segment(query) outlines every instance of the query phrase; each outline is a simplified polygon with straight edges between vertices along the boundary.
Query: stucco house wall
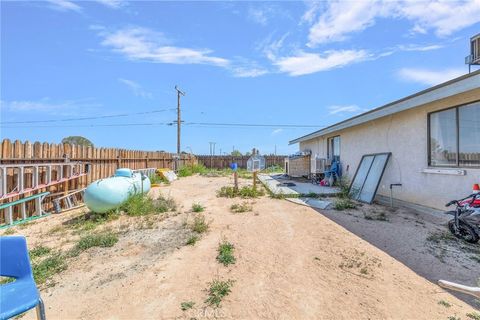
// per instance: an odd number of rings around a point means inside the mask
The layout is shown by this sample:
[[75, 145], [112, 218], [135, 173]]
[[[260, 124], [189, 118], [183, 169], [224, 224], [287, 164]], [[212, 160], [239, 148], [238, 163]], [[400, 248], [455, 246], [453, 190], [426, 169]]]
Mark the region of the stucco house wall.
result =
[[390, 197], [389, 185], [393, 183], [402, 183], [401, 187], [394, 187], [394, 198], [408, 202], [438, 209], [445, 209], [444, 204], [453, 199], [464, 197], [470, 193], [473, 183], [480, 183], [480, 168], [454, 168], [466, 170], [466, 175], [450, 175], [435, 173], [423, 173], [423, 169], [428, 168], [428, 151], [427, 114], [431, 112], [465, 104], [480, 100], [480, 88], [479, 88], [417, 107], [412, 109], [400, 112], [345, 129], [333, 132], [324, 136], [300, 142], [300, 151], [308, 149], [322, 157], [327, 157], [327, 138], [340, 135], [340, 157], [345, 175], [352, 179], [363, 155], [373, 153], [388, 152], [392, 153], [379, 187], [378, 194]]

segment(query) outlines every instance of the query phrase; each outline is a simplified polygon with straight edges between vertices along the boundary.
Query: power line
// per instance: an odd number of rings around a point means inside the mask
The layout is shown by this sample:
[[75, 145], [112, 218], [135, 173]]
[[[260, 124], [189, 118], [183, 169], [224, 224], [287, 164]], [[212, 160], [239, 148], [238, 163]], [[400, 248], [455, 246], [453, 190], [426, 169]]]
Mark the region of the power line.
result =
[[318, 125], [310, 125], [288, 124], [264, 124], [242, 123], [211, 123], [191, 122], [187, 122], [183, 124], [186, 125], [197, 125], [204, 126], [202, 125], [209, 126], [226, 126], [247, 127], [281, 127], [286, 128], [290, 127], [295, 128], [317, 128], [320, 126]]
[[[326, 126], [318, 125], [312, 125], [290, 124], [269, 124], [247, 123], [226, 123], [190, 122], [186, 122], [182, 124], [185, 125], [204, 127], [217, 128], [225, 127], [223, 128], [236, 127], [244, 127], [273, 128], [271, 127], [280, 128], [321, 128]], [[141, 126], [155, 126], [159, 125], [172, 126], [177, 123], [176, 122], [156, 122], [134, 123], [106, 124], [88, 124], [84, 125], [80, 124], [62, 125], [39, 125], [17, 126], [4, 126], [0, 122], [0, 126], [4, 128], [31, 128], [35, 127], [44, 128], [71, 127], [118, 127]]]
[[170, 126], [173, 124], [169, 122], [165, 122], [167, 123], [134, 123], [112, 124], [88, 124], [82, 125], [84, 124], [66, 125], [40, 125], [18, 126], [4, 126], [0, 124], [0, 127], [5, 128], [66, 128], [89, 127], [118, 127], [141, 126], [156, 126], [161, 125]]
[[79, 121], [88, 120], [103, 119], [108, 118], [123, 117], [137, 115], [145, 115], [163, 112], [168, 111], [176, 110], [176, 108], [171, 108], [167, 109], [161, 109], [142, 112], [111, 115], [105, 115], [90, 117], [71, 118], [63, 119], [55, 119], [41, 120], [19, 121], [14, 121], [0, 122], [0, 125], [7, 124], [17, 124], [40, 123], [62, 122], [73, 121]]

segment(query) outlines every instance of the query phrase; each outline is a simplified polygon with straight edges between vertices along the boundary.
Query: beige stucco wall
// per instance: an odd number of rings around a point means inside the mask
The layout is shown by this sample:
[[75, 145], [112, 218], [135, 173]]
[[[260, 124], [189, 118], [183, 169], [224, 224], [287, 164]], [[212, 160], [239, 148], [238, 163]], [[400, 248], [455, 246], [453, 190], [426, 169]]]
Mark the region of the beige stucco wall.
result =
[[428, 168], [427, 139], [427, 113], [480, 100], [480, 88], [465, 93], [440, 100], [409, 110], [394, 114], [353, 127], [335, 132], [326, 136], [313, 139], [300, 143], [300, 150], [308, 149], [322, 157], [327, 157], [327, 137], [341, 135], [340, 156], [344, 172], [351, 180], [363, 155], [371, 153], [388, 152], [392, 154], [379, 187], [378, 194], [390, 196], [389, 184], [394, 183], [401, 183], [402, 187], [394, 187], [394, 198], [438, 209], [444, 209], [444, 204], [450, 200], [467, 196], [474, 183], [480, 183], [480, 169], [462, 168], [466, 170], [466, 175], [451, 175], [427, 173], [421, 173], [422, 169]]

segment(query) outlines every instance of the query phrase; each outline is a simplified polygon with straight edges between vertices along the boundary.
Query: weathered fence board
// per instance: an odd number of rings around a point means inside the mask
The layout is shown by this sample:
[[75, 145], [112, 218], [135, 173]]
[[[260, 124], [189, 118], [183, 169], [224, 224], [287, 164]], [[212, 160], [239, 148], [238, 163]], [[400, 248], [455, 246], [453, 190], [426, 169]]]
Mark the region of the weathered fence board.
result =
[[[35, 192], [51, 191], [51, 195], [44, 202], [46, 211], [52, 210], [52, 198], [66, 192], [83, 188], [95, 180], [113, 175], [116, 169], [120, 167], [127, 167], [133, 169], [140, 169], [149, 167], [166, 168], [174, 169], [175, 161], [174, 154], [156, 151], [147, 151], [106, 148], [97, 148], [66, 144], [42, 143], [38, 142], [32, 143], [28, 141], [23, 142], [16, 140], [13, 144], [10, 140], [6, 139], [1, 142], [0, 153], [0, 164], [58, 163], [67, 161], [74, 162], [79, 161], [91, 163], [90, 173], [86, 176], [36, 191]], [[15, 185], [18, 178], [16, 173], [12, 170], [8, 170], [6, 179], [8, 188]], [[180, 167], [186, 164], [197, 163], [194, 155], [182, 154], [179, 163]], [[8, 199], [9, 201], [14, 201], [33, 194], [28, 193], [21, 196]], [[20, 217], [19, 208], [14, 208], [14, 220]], [[33, 214], [33, 205], [27, 204], [28, 215]], [[4, 222], [4, 214], [0, 211], [0, 223]], [[46, 172], [40, 172], [40, 180], [45, 178]], [[60, 173], [53, 169], [52, 176], [55, 177]], [[30, 175], [33, 173], [26, 170], [25, 175]], [[8, 200], [1, 200], [1, 204]]]
[[[251, 156], [220, 156], [200, 155], [196, 155], [197, 160], [199, 164], [202, 164], [208, 168], [214, 168], [221, 169], [228, 168], [232, 162], [236, 162], [239, 168], [247, 168], [247, 161]], [[264, 156], [266, 161], [266, 167], [277, 165], [283, 168], [286, 156], [276, 155], [278, 156]]]

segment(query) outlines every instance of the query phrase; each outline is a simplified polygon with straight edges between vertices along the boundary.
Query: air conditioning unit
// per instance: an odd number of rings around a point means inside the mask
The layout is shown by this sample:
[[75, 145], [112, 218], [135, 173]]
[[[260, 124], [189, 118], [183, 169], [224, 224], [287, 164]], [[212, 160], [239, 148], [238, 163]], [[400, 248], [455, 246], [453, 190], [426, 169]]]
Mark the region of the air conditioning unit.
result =
[[315, 156], [311, 158], [310, 172], [313, 174], [316, 174], [325, 172], [328, 165], [328, 160], [324, 158], [321, 158], [317, 155], [315, 155]]

